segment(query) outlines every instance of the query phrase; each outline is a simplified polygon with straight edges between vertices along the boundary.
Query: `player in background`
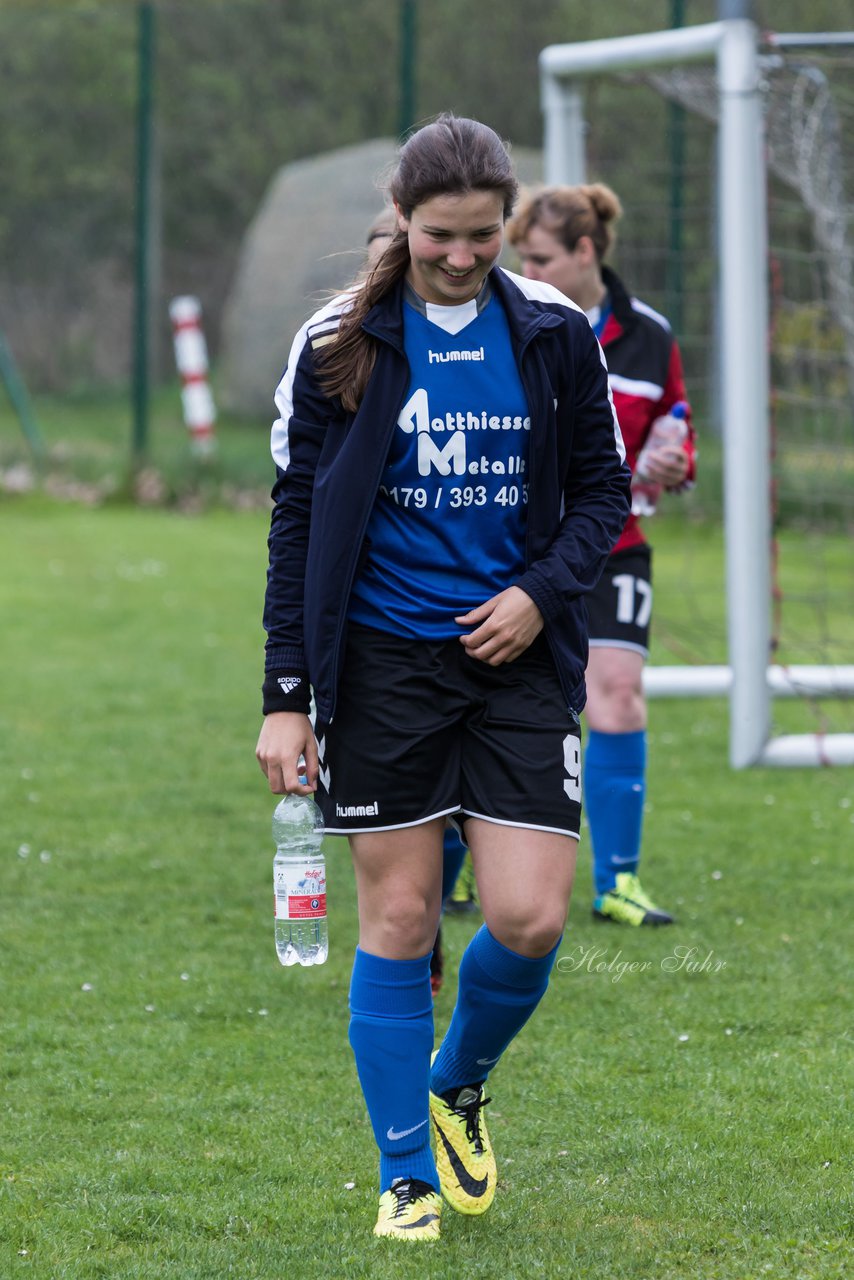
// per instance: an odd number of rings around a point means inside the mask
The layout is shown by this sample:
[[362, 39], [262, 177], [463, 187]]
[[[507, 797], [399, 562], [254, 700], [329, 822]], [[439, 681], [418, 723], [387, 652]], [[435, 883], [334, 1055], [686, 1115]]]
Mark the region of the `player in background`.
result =
[[[588, 599], [590, 635], [586, 716], [589, 734], [584, 753], [584, 803], [592, 839], [595, 897], [594, 918], [633, 926], [670, 924], [674, 918], [647, 895], [638, 877], [645, 795], [647, 712], [641, 677], [648, 652], [652, 600], [651, 551], [637, 515], [631, 513], [600, 581]], [[508, 240], [514, 245], [526, 278], [551, 283], [584, 310], [604, 350], [615, 405], [632, 471], [655, 420], [664, 416], [679, 402], [685, 402], [687, 434], [683, 444], [667, 444], [651, 455], [649, 478], [672, 493], [693, 484], [695, 456], [679, 348], [666, 319], [630, 294], [616, 273], [602, 262], [613, 244], [612, 225], [623, 212], [617, 195], [604, 184], [544, 188], [525, 196], [508, 227]]]
[[366, 238], [365, 269], [368, 274], [376, 264], [382, 254], [393, 238], [396, 228], [396, 216], [393, 207], [386, 206], [375, 218], [369, 226]]
[[[585, 318], [557, 292], [497, 267], [518, 187], [506, 147], [487, 125], [445, 114], [404, 142], [390, 184], [398, 230], [371, 272], [309, 319], [296, 336], [277, 395], [272, 445], [276, 466], [264, 619], [267, 635], [262, 728], [255, 754], [274, 794], [316, 792], [328, 832], [348, 835], [356, 877], [360, 930], [350, 989], [350, 1041], [380, 1157], [378, 1235], [414, 1242], [438, 1237], [442, 1195], [459, 1213], [482, 1214], [495, 1196], [496, 1163], [483, 1118], [485, 1080], [545, 994], [568, 910], [580, 822], [580, 720], [588, 642], [583, 598], [593, 588], [630, 509], [630, 478], [600, 349]], [[461, 959], [454, 1015], [435, 1057], [429, 967], [441, 906], [443, 832], [450, 815], [459, 815], [472, 856], [484, 920]], [[310, 687], [315, 697], [317, 724], [309, 722]]]

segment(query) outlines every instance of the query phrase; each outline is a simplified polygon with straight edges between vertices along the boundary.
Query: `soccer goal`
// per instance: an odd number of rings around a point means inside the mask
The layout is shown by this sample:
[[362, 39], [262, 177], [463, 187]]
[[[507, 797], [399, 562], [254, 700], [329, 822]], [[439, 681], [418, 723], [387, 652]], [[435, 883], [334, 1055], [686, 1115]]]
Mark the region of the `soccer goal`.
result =
[[[649, 696], [729, 696], [731, 766], [854, 764], [854, 731], [829, 721], [820, 706], [854, 697], [854, 666], [844, 660], [854, 652], [854, 571], [841, 586], [825, 572], [818, 545], [824, 533], [851, 534], [854, 521], [854, 172], [841, 138], [854, 136], [854, 35], [767, 36], [746, 16], [725, 17], [714, 23], [646, 34], [547, 47], [540, 56], [545, 178], [550, 183], [604, 180], [619, 190], [631, 233], [617, 242], [630, 286], [670, 316], [682, 347], [689, 389], [706, 422], [720, 425], [726, 564], [726, 662], [649, 667], [644, 675]], [[807, 580], [783, 598], [778, 572], [787, 537], [810, 544]], [[815, 654], [817, 661], [781, 662], [781, 615], [796, 622], [808, 612], [816, 635], [791, 651]], [[774, 712], [777, 699], [806, 699], [816, 714], [807, 733], [781, 731]], [[627, 168], [627, 153], [649, 156], [651, 139], [658, 138], [666, 183]], [[834, 607], [843, 621], [839, 633], [828, 620]], [[721, 5], [721, 12], [744, 12], [744, 5]]]

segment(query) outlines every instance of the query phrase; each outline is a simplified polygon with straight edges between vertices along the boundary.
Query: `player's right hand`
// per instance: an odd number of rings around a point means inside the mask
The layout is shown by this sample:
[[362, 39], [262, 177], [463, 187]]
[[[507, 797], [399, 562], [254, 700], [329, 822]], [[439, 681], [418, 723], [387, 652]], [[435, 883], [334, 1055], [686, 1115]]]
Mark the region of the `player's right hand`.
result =
[[[309, 717], [303, 713], [282, 711], [269, 713], [264, 719], [255, 752], [260, 768], [267, 778], [271, 792], [278, 794], [292, 793], [302, 795], [310, 795], [316, 790], [318, 778], [318, 757], [316, 741]], [[304, 769], [300, 769], [300, 758], [304, 759]], [[306, 777], [305, 784], [300, 779], [301, 772]]]

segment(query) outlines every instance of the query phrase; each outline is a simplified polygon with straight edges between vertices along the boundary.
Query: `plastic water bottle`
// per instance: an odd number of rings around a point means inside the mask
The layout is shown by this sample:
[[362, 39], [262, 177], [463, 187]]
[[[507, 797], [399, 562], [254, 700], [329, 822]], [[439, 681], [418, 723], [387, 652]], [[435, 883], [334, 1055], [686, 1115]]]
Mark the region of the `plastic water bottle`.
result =
[[275, 924], [275, 941], [278, 958], [285, 967], [298, 963], [305, 966], [325, 963], [328, 953], [328, 938], [325, 859], [321, 849], [324, 832], [322, 814], [312, 797], [290, 794], [279, 802], [274, 812], [272, 828], [276, 849], [274, 860]]
[[670, 411], [653, 422], [643, 447], [638, 457], [632, 480], [632, 514], [642, 516], [652, 516], [655, 512], [663, 486], [649, 479], [646, 473], [646, 468], [650, 455], [665, 445], [680, 444], [686, 439], [688, 432], [686, 417], [688, 406], [684, 401], [678, 401], [671, 407]]

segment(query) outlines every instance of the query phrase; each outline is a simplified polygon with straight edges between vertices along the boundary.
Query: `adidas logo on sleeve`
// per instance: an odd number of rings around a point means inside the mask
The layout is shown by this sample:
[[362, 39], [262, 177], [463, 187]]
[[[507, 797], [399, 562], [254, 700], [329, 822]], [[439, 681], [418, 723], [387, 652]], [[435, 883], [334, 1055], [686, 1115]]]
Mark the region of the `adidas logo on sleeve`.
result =
[[289, 694], [298, 689], [302, 682], [301, 678], [297, 676], [284, 676], [278, 678], [277, 682], [281, 690], [285, 694]]

